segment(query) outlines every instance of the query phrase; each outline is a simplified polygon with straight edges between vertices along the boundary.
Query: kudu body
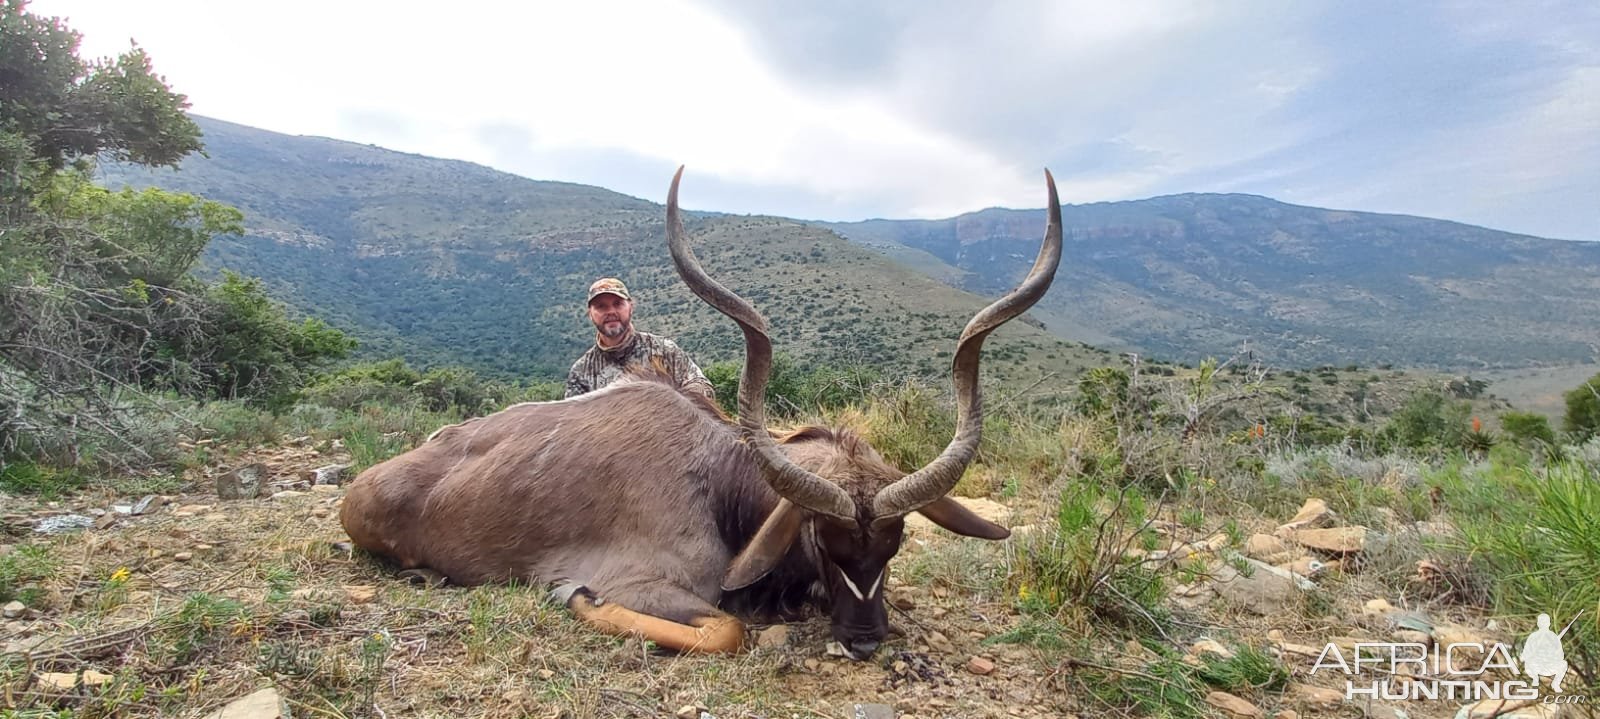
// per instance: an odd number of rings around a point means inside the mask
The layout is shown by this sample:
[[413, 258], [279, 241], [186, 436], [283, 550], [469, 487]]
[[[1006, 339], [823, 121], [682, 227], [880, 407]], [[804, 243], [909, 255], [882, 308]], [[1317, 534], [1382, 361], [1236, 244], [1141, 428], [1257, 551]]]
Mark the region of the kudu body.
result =
[[772, 358], [764, 320], [749, 304], [708, 277], [688, 248], [676, 203], [681, 168], [669, 191], [667, 233], [675, 267], [695, 294], [739, 324], [747, 342], [737, 425], [704, 398], [681, 393], [643, 368], [599, 391], [562, 401], [512, 405], [498, 413], [441, 429], [416, 448], [364, 471], [351, 485], [341, 508], [341, 523], [358, 546], [393, 559], [402, 569], [432, 569], [457, 584], [515, 581], [561, 586], [561, 599], [592, 626], [611, 633], [640, 633], [661, 645], [687, 651], [732, 651], [742, 645], [744, 626], [727, 611], [770, 617], [790, 616], [812, 602], [829, 608], [833, 636], [854, 659], [871, 655], [888, 630], [883, 595], [888, 563], [900, 548], [906, 514], [916, 511], [955, 533], [996, 540], [1008, 536], [1006, 529], [978, 517], [945, 496], [971, 461], [982, 431], [977, 359], [984, 336], [1040, 299], [1053, 277], [1062, 251], [1059, 204], [1048, 172], [1049, 224], [1038, 260], [1022, 286], [975, 315], [958, 343], [953, 370], [958, 412], [956, 436], [937, 460], [909, 475], [887, 463], [865, 442], [846, 429], [811, 427], [776, 435], [767, 429], [761, 402]]

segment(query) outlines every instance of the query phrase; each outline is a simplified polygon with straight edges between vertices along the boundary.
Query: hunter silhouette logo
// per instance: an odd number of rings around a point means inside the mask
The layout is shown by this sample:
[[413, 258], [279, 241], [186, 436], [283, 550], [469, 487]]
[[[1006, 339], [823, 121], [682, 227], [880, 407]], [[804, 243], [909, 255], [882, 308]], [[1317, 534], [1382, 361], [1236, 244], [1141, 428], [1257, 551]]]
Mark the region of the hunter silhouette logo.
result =
[[[1541, 701], [1554, 704], [1587, 704], [1589, 696], [1563, 694], [1562, 685], [1570, 667], [1561, 641], [1578, 622], [1583, 611], [1558, 632], [1552, 630], [1552, 616], [1543, 612], [1536, 617], [1537, 629], [1525, 637], [1519, 654], [1515, 645], [1497, 642], [1471, 641], [1432, 645], [1416, 642], [1358, 642], [1348, 648], [1329, 642], [1310, 671], [1313, 676], [1321, 671], [1335, 671], [1346, 675], [1346, 698], [1352, 700], [1362, 697], [1390, 700], [1458, 700], [1475, 701], [1492, 699]], [[1547, 693], [1541, 693], [1541, 679], [1550, 678]], [[1395, 682], [1391, 678], [1404, 675], [1415, 677], [1409, 681]]]
[[1538, 629], [1526, 638], [1523, 649], [1519, 657], [1523, 663], [1524, 673], [1531, 679], [1534, 687], [1538, 687], [1541, 677], [1551, 677], [1551, 690], [1557, 693], [1561, 692], [1561, 683], [1568, 669], [1561, 640], [1571, 628], [1576, 619], [1568, 623], [1559, 634], [1550, 630], [1551, 619], [1548, 614], [1542, 613], [1537, 616]]

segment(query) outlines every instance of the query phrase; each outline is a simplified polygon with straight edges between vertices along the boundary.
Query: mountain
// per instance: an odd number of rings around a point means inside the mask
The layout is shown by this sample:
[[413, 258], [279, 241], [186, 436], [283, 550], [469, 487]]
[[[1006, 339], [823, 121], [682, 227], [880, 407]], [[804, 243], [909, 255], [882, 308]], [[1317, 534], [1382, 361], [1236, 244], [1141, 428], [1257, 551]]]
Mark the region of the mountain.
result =
[[[1600, 244], [1544, 239], [1432, 219], [1295, 206], [1256, 196], [1232, 194], [1186, 194], [1143, 200], [1064, 206], [1065, 258], [1050, 294], [1033, 311], [1055, 332], [1111, 348], [1132, 349], [1174, 358], [1229, 354], [1247, 342], [1257, 355], [1287, 366], [1393, 364], [1458, 369], [1588, 361], [1600, 351]], [[1032, 261], [1026, 248], [1043, 231], [1044, 211], [989, 209], [946, 220], [828, 223], [823, 226], [958, 287], [984, 294], [1021, 276]]]
[[[1028, 315], [997, 332], [985, 354], [987, 371], [1025, 381], [1072, 378], [1083, 368], [1114, 361], [1101, 347], [1180, 362], [1233, 354], [1245, 341], [1257, 355], [1281, 366], [1401, 364], [1461, 370], [1588, 360], [1600, 335], [1600, 245], [1527, 237], [1438, 220], [1301, 207], [1245, 195], [1183, 195], [1065, 207], [1067, 252], [1053, 289]], [[152, 186], [192, 192], [237, 206], [246, 214], [246, 234], [214, 240], [201, 262], [208, 273], [227, 268], [263, 278], [273, 294], [358, 336], [368, 356], [404, 356], [420, 364], [458, 363], [501, 377], [561, 377], [593, 333], [583, 314], [583, 290], [596, 276], [622, 276], [638, 296], [637, 326], [674, 336], [704, 363], [739, 358], [739, 332], [682, 288], [665, 252], [662, 205], [595, 187], [531, 180], [470, 163], [437, 159], [332, 139], [284, 135], [198, 117], [207, 155], [191, 157], [176, 171], [105, 165], [102, 178], [108, 186]], [[776, 349], [806, 361], [873, 365], [894, 373], [943, 374], [957, 334], [974, 311], [1015, 284], [1030, 264], [1043, 232], [1043, 211], [991, 209], [945, 220], [820, 223], [778, 218], [689, 212], [689, 230], [708, 271], [755, 302], [771, 321]]]
[[[207, 155], [188, 158], [176, 171], [109, 165], [101, 168], [106, 186], [155, 186], [197, 194], [236, 206], [245, 213], [245, 235], [215, 239], [201, 260], [204, 273], [230, 269], [262, 278], [274, 296], [356, 335], [369, 357], [402, 356], [420, 364], [465, 364], [495, 376], [560, 378], [593, 338], [584, 311], [585, 288], [598, 276], [622, 276], [637, 300], [636, 326], [675, 337], [702, 364], [741, 357], [742, 339], [735, 325], [692, 296], [677, 277], [666, 251], [662, 205], [593, 187], [528, 179], [465, 162], [436, 159], [331, 139], [289, 136], [199, 117]], [[800, 360], [879, 367], [894, 374], [946, 374], [956, 338], [971, 315], [991, 299], [949, 287], [814, 225], [778, 218], [689, 213], [688, 230], [706, 270], [754, 303], [769, 319], [776, 349]], [[1051, 335], [1026, 316], [997, 331], [985, 350], [986, 373], [1001, 378], [1073, 377], [1077, 369], [1105, 362], [1105, 353]]]

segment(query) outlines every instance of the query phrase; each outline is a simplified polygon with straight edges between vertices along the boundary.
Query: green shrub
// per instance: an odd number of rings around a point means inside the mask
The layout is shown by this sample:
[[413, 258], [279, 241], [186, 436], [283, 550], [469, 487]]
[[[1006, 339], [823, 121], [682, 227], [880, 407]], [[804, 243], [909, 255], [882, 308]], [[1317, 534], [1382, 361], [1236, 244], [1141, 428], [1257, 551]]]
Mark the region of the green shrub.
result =
[[1547, 445], [1553, 444], [1557, 441], [1554, 432], [1545, 416], [1529, 412], [1509, 411], [1500, 415], [1501, 426], [1505, 433], [1523, 446], [1530, 446], [1540, 443]]

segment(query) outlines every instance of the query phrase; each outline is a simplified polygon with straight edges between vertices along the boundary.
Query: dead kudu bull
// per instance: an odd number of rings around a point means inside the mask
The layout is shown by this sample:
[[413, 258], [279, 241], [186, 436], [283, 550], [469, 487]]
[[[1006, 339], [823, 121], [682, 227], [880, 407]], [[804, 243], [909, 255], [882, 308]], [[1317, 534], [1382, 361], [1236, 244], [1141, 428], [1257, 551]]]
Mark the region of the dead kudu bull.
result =
[[749, 303], [708, 277], [688, 247], [676, 201], [681, 168], [669, 191], [666, 234], [677, 271], [693, 293], [740, 325], [746, 346], [737, 425], [708, 403], [640, 373], [572, 400], [515, 405], [489, 416], [444, 428], [417, 448], [364, 471], [350, 486], [341, 510], [341, 523], [355, 543], [408, 569], [429, 569], [462, 586], [503, 580], [557, 586], [557, 596], [588, 624], [612, 634], [638, 633], [662, 646], [684, 651], [735, 651], [743, 644], [744, 626], [728, 612], [767, 618], [793, 617], [810, 602], [830, 609], [832, 636], [857, 660], [870, 656], [888, 631], [883, 589], [887, 566], [901, 545], [906, 514], [915, 511], [958, 535], [1003, 540], [1009, 533], [946, 497], [978, 450], [982, 419], [978, 372], [981, 343], [989, 333], [1033, 305], [1047, 291], [1059, 263], [1062, 243], [1059, 203], [1048, 171], [1049, 221], [1040, 255], [1022, 286], [976, 314], [959, 339], [952, 368], [958, 416], [956, 434], [941, 455], [917, 472], [904, 474], [849, 430], [811, 426], [777, 436], [766, 428], [762, 398], [770, 370], [771, 348], [764, 319]]

